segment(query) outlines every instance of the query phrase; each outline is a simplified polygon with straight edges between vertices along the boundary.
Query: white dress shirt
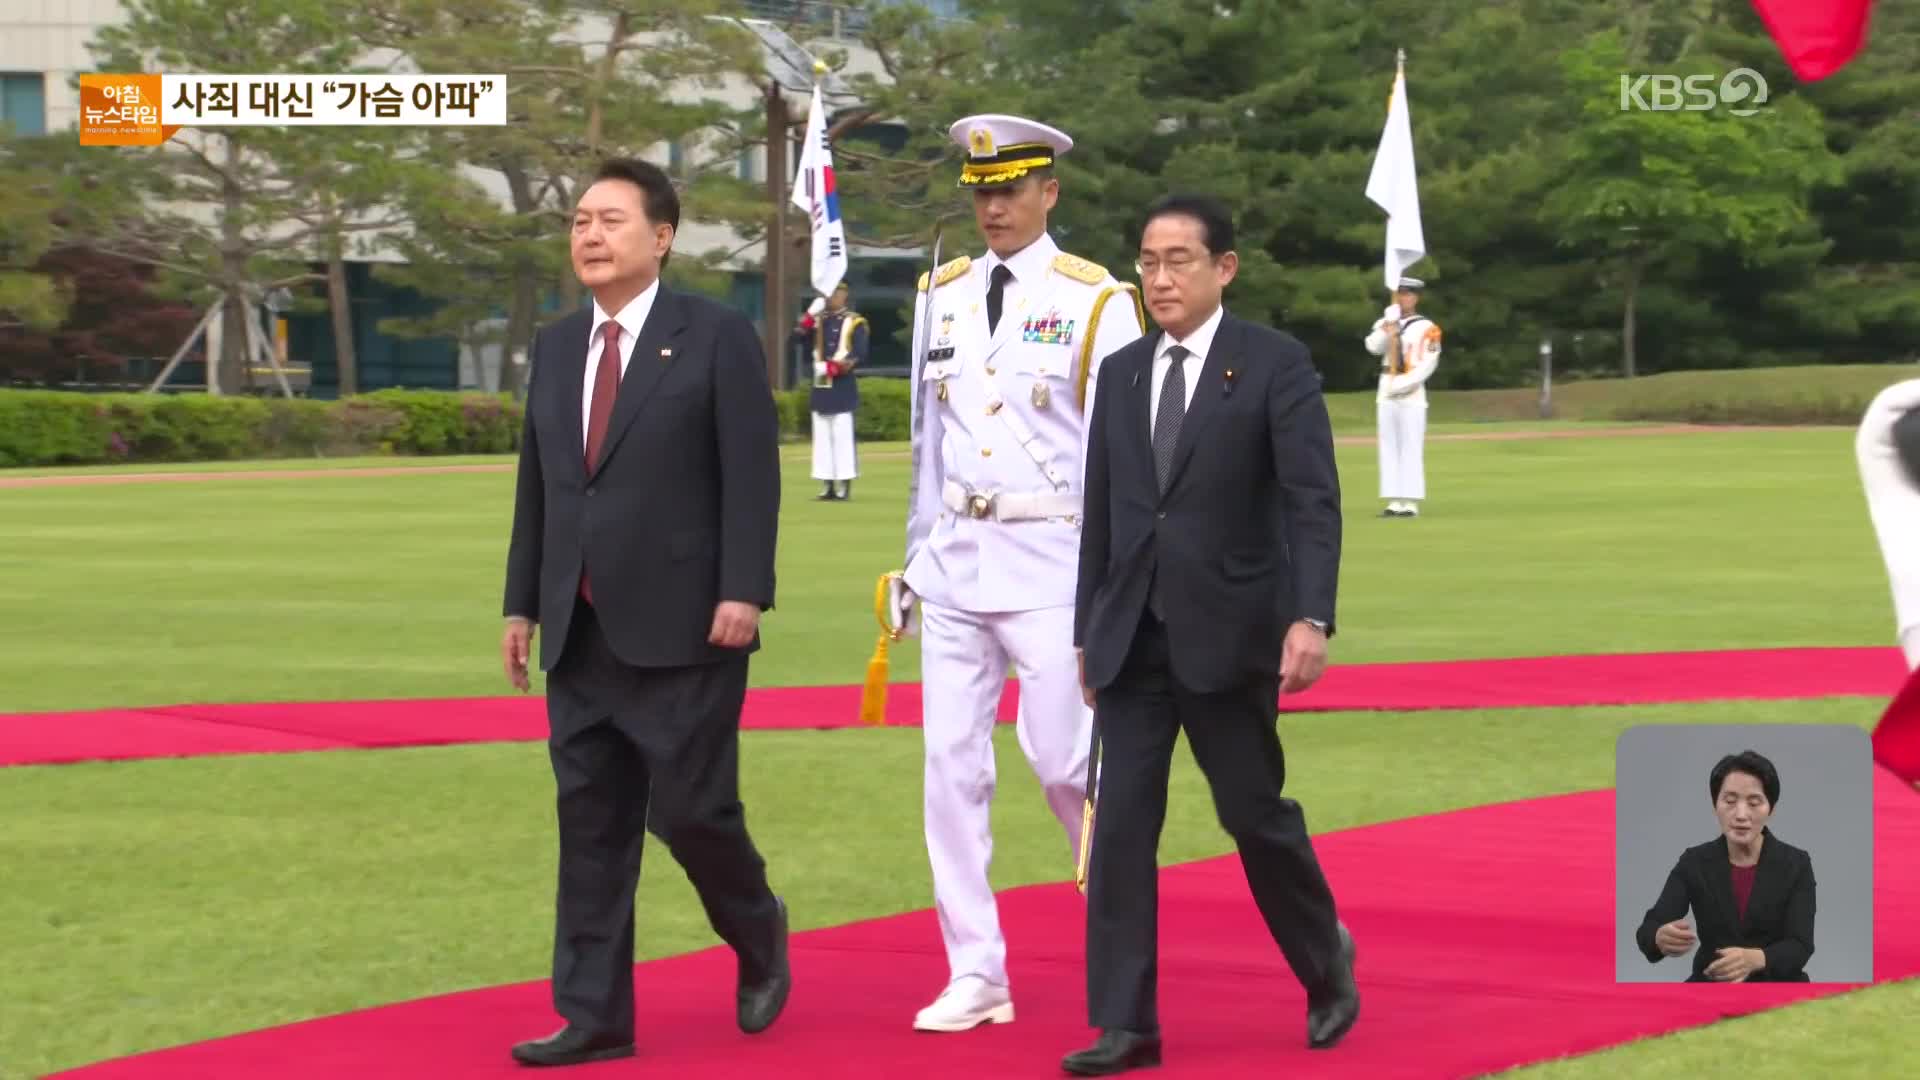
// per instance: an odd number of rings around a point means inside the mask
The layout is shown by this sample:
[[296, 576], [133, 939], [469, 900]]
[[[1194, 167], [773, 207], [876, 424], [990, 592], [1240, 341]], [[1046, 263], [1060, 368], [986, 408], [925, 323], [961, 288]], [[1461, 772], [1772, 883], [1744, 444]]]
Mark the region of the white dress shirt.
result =
[[1163, 331], [1153, 360], [1150, 405], [1150, 436], [1157, 424], [1161, 393], [1172, 361], [1170, 351], [1176, 344], [1185, 347], [1189, 352], [1182, 362], [1185, 396], [1183, 403], [1183, 411], [1191, 405], [1199, 376], [1224, 313], [1224, 306], [1218, 308], [1187, 338], [1182, 341]]
[[596, 299], [593, 308], [593, 318], [589, 340], [581, 407], [582, 411], [583, 454], [586, 446], [585, 437], [591, 422], [592, 404], [600, 358], [604, 349], [603, 326], [610, 320], [618, 323], [621, 329], [618, 339], [622, 379], [627, 371], [639, 334], [647, 319], [659, 289], [657, 279], [615, 315], [608, 315]]

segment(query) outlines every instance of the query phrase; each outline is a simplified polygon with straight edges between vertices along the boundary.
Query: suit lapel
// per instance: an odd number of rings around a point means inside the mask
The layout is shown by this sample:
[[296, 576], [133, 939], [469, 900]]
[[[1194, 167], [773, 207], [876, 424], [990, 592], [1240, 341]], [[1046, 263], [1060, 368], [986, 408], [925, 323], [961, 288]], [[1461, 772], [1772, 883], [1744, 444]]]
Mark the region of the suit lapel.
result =
[[672, 364], [679, 361], [679, 350], [674, 341], [685, 327], [684, 311], [677, 296], [662, 284], [639, 334], [620, 384], [599, 464], [589, 476], [596, 474], [608, 462], [621, 439]]
[[1141, 467], [1149, 485], [1158, 496], [1157, 476], [1153, 455], [1151, 418], [1152, 402], [1152, 374], [1161, 334], [1156, 331], [1139, 340], [1143, 344], [1127, 346], [1135, 349], [1134, 370], [1127, 392], [1126, 429], [1129, 434], [1129, 442], [1139, 448]]
[[562, 408], [561, 424], [568, 437], [567, 444], [574, 452], [570, 455], [585, 476], [583, 411], [588, 345], [592, 316], [589, 310], [554, 324], [546, 357], [536, 357], [536, 363], [554, 365], [555, 375], [562, 382], [563, 390], [559, 397]]
[[1241, 335], [1239, 324], [1224, 314], [1201, 370], [1182, 424], [1169, 479], [1169, 490], [1177, 483], [1193, 453], [1196, 444], [1211, 422], [1213, 414], [1223, 401], [1225, 392], [1224, 372], [1237, 363]]
[[[1755, 871], [1753, 886], [1748, 900], [1747, 911], [1749, 916], [1760, 907], [1763, 897], [1770, 897], [1781, 888], [1784, 865], [1776, 848], [1776, 843], [1769, 830], [1763, 829], [1761, 856]], [[1739, 926], [1743, 932], [1746, 928], [1749, 919], [1740, 919]]]

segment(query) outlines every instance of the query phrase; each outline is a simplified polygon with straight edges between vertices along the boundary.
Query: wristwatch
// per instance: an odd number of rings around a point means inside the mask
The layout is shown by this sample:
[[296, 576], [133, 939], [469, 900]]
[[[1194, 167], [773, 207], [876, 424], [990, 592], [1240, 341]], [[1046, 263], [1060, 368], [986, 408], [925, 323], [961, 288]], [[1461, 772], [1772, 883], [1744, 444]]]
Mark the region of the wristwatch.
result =
[[1297, 621], [1305, 623], [1321, 633], [1324, 636], [1330, 636], [1330, 627], [1327, 622], [1315, 618], [1303, 617]]

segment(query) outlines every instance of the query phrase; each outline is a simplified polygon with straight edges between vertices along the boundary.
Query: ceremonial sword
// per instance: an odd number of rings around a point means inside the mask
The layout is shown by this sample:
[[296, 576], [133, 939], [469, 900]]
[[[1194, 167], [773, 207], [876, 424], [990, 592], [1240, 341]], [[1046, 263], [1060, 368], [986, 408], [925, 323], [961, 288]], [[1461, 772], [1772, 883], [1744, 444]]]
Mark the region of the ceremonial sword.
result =
[[942, 226], [936, 222], [932, 246], [932, 264], [928, 273], [925, 307], [912, 347], [910, 358], [910, 467], [908, 487], [908, 507], [909, 521], [917, 505], [925, 406], [921, 391], [921, 376], [929, 346], [934, 318], [933, 299], [941, 256]]
[[1097, 812], [1098, 790], [1101, 750], [1101, 733], [1098, 713], [1096, 708], [1091, 726], [1086, 792], [1083, 807], [1083, 815], [1079, 862], [1076, 868], [1076, 886], [1084, 895], [1089, 887], [1091, 850]]

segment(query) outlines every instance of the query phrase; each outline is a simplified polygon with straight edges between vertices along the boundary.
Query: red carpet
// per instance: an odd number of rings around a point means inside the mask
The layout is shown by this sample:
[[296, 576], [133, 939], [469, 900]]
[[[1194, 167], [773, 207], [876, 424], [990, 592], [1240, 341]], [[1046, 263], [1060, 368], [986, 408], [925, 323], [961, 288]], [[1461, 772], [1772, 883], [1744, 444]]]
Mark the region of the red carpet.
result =
[[[1169, 1066], [1151, 1075], [1177, 1077], [1308, 1076], [1368, 1079], [1468, 1077], [1849, 989], [1817, 986], [1615, 985], [1612, 865], [1612, 792], [1594, 792], [1476, 809], [1328, 834], [1318, 847], [1356, 940], [1363, 1005], [1359, 1026], [1339, 1049], [1325, 1053], [1304, 1050], [1304, 999], [1264, 932], [1236, 861], [1220, 858], [1163, 872], [1161, 1000]], [[1066, 884], [1003, 893], [1019, 1018], [1013, 1025], [948, 1036], [916, 1035], [907, 1023], [946, 978], [935, 918], [929, 911], [794, 936], [796, 989], [786, 1015], [770, 1033], [749, 1039], [731, 1026], [732, 956], [722, 948], [646, 964], [637, 970], [641, 1057], [580, 1070], [580, 1075], [697, 1078], [776, 1076], [934, 1080], [1056, 1076], [1059, 1056], [1085, 1042], [1082, 901]], [[60, 1076], [94, 1080], [299, 1080], [523, 1077], [505, 1054], [511, 1041], [547, 1032], [551, 1019], [545, 983], [528, 983], [406, 1003], [86, 1067]], [[1920, 796], [1882, 772], [1876, 783], [1875, 972], [1880, 982], [1920, 975], [1920, 924], [1898, 914], [1920, 909], [1920, 864], [1905, 855], [1920, 838]], [[1403, 870], [1411, 864], [1438, 887], [1409, 896]], [[1593, 846], [1569, 853], [1568, 836], [1589, 836]]]
[[[1334, 666], [1313, 690], [1284, 702], [1289, 710], [1311, 711], [1448, 709], [1642, 704], [1695, 701], [1892, 695], [1906, 676], [1900, 651], [1890, 648], [1827, 648], [1605, 655]], [[0, 766], [219, 754], [434, 745], [543, 739], [547, 733], [543, 698], [526, 696], [466, 699], [192, 705], [134, 709], [0, 715]], [[748, 729], [822, 729], [857, 725], [859, 686], [761, 688], [750, 692], [742, 722]], [[917, 725], [920, 711], [920, 685], [895, 683], [889, 691], [889, 724]], [[1011, 682], [1000, 711], [1003, 723], [1013, 719], [1018, 690]]]

